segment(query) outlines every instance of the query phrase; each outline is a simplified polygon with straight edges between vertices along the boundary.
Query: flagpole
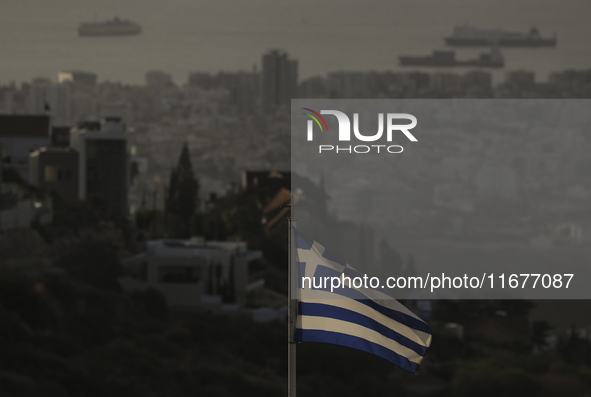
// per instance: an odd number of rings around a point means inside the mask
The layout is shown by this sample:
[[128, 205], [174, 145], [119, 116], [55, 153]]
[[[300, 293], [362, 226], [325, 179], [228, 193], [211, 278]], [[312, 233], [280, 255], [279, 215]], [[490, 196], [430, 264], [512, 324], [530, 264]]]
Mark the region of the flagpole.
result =
[[294, 341], [297, 313], [297, 300], [292, 298], [296, 291], [293, 282], [297, 279], [293, 273], [294, 269], [292, 262], [293, 250], [292, 243], [292, 219], [290, 216], [288, 219], [288, 397], [296, 397], [296, 342]]

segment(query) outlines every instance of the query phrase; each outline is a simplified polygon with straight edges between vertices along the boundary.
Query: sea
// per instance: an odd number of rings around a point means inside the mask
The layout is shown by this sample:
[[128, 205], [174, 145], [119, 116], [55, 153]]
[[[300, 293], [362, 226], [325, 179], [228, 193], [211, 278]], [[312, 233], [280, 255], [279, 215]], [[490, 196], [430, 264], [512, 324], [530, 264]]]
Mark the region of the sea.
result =
[[[336, 71], [439, 70], [443, 69], [401, 67], [398, 63], [399, 55], [423, 55], [446, 48], [443, 38], [451, 33], [455, 25], [465, 24], [485, 28], [498, 28], [524, 33], [535, 25], [543, 36], [558, 35], [557, 48], [502, 48], [506, 67], [492, 72], [496, 83], [502, 81], [507, 71], [520, 70], [534, 71], [538, 82], [545, 82], [551, 72], [573, 69], [591, 69], [591, 0], [367, 0], [298, 0], [217, 0], [213, 1], [171, 0], [0, 0], [0, 85], [27, 82], [38, 76], [55, 80], [59, 70], [81, 70], [97, 73], [99, 80], [142, 85], [147, 71], [159, 70], [173, 74], [174, 83], [183, 85], [191, 72], [246, 71], [260, 68], [262, 54], [271, 49], [282, 49], [299, 62], [299, 79]], [[136, 22], [143, 27], [142, 35], [123, 37], [78, 37], [77, 28], [81, 22], [107, 20], [116, 16]], [[489, 49], [483, 48], [456, 48], [457, 59], [472, 59]], [[463, 72], [447, 68], [443, 71]]]

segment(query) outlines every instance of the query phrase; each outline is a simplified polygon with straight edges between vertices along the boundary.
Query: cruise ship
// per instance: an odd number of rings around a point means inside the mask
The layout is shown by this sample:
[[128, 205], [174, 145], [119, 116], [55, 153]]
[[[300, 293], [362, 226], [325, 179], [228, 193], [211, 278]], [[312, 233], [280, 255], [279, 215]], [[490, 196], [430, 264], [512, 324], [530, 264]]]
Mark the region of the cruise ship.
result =
[[482, 29], [467, 25], [455, 27], [451, 36], [443, 38], [448, 45], [457, 46], [490, 46], [492, 45], [520, 47], [555, 47], [557, 40], [556, 33], [551, 37], [543, 38], [536, 27], [532, 27], [528, 33], [521, 33], [509, 32], [499, 29]]
[[401, 66], [425, 66], [448, 67], [462, 66], [481, 67], [504, 67], [504, 59], [497, 48], [493, 48], [490, 52], [481, 54], [477, 59], [465, 60], [456, 60], [454, 51], [433, 51], [433, 55], [421, 56], [400, 56], [399, 58]]
[[123, 20], [116, 17], [114, 19], [102, 22], [91, 22], [81, 23], [78, 29], [79, 36], [113, 36], [136, 35], [141, 33], [141, 26], [129, 20]]

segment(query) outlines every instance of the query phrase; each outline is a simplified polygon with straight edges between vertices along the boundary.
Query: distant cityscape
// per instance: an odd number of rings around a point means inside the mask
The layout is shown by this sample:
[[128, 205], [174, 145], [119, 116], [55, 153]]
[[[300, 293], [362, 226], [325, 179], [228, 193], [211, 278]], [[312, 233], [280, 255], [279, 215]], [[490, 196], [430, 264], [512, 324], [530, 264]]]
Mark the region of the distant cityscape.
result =
[[[105, 81], [93, 70], [57, 70], [56, 80], [40, 77], [20, 84], [0, 82], [0, 326], [0, 351], [8, 357], [0, 367], [0, 396], [7, 390], [41, 390], [37, 395], [73, 396], [96, 387], [96, 395], [279, 395], [285, 388], [285, 324], [288, 301], [288, 263], [293, 265], [287, 225], [292, 210], [309, 235], [336, 254], [358, 270], [411, 277], [424, 273], [426, 267], [449, 270], [453, 266], [499, 270], [516, 264], [562, 271], [575, 264], [585, 270], [591, 250], [591, 122], [586, 110], [591, 94], [591, 69], [556, 70], [544, 81], [532, 70], [507, 70], [502, 81], [485, 67], [506, 67], [497, 47], [475, 59], [456, 57], [453, 51], [433, 51], [433, 55], [400, 57], [404, 71], [335, 71], [301, 80], [300, 62], [282, 49], [267, 50], [249, 71], [190, 72], [185, 81], [175, 81], [168, 70], [147, 70], [143, 84]], [[399, 391], [411, 396], [534, 395], [588, 395], [591, 383], [591, 319], [585, 301], [533, 301], [472, 295], [444, 298], [397, 291], [396, 299], [432, 326], [436, 337], [418, 378], [375, 363], [346, 351], [300, 349], [299, 388], [307, 395], [389, 394]], [[328, 156], [321, 161], [296, 150], [291, 138], [291, 99], [413, 99], [424, 114], [418, 144], [404, 146], [405, 154], [368, 158], [366, 162]], [[532, 30], [517, 35], [497, 29], [475, 29], [458, 25], [445, 42], [455, 46], [556, 47], [557, 36]], [[105, 23], [82, 23], [78, 32], [84, 36], [111, 34], [139, 35], [142, 26], [116, 18]]]
[[[43, 78], [34, 79], [31, 83], [0, 85], [0, 115], [48, 115], [53, 131], [68, 130], [79, 123], [113, 117], [119, 118], [129, 128], [125, 135], [138, 175], [130, 186], [129, 203], [132, 211], [146, 205], [162, 208], [164, 201], [163, 191], [173, 159], [177, 154], [183, 141], [187, 141], [191, 149], [193, 165], [202, 185], [201, 194], [206, 197], [210, 192], [221, 194], [239, 183], [242, 170], [255, 169], [290, 169], [288, 110], [291, 98], [591, 98], [591, 70], [570, 70], [553, 72], [547, 81], [539, 82], [532, 71], [506, 71], [505, 81], [494, 85], [491, 72], [477, 69], [460, 72], [435, 71], [383, 72], [334, 72], [298, 81], [298, 62], [283, 51], [272, 50], [262, 56], [260, 69], [255, 65], [251, 71], [210, 73], [196, 72], [190, 74], [184, 84], [175, 83], [170, 74], [163, 71], [146, 72], [144, 85], [130, 85], [114, 82], [100, 82], [97, 74], [84, 71], [59, 71], [56, 82]], [[28, 159], [13, 156], [12, 162], [28, 162]], [[40, 146], [32, 145], [27, 151], [37, 150]], [[24, 169], [23, 176], [29, 178]]]

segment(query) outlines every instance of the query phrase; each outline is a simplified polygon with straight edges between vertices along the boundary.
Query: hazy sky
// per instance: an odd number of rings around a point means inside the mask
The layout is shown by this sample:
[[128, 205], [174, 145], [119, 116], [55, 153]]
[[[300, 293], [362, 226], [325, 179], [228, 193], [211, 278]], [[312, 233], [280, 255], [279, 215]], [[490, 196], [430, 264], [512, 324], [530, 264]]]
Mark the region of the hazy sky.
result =
[[[398, 55], [430, 53], [434, 49], [444, 48], [442, 37], [449, 34], [455, 25], [467, 22], [480, 27], [500, 27], [523, 32], [535, 24], [545, 36], [557, 31], [559, 44], [556, 49], [519, 50], [511, 49], [504, 51], [508, 68], [535, 69], [543, 79], [549, 71], [567, 68], [587, 68], [591, 66], [591, 25], [588, 20], [591, 10], [591, 1], [507, 0], [424, 0], [370, 1], [332, 0], [328, 1], [226, 0], [209, 1], [179, 0], [160, 1], [118, 0], [81, 1], [77, 0], [3, 0], [0, 16], [0, 82], [28, 80], [37, 76], [54, 77], [59, 69], [77, 68], [96, 72], [101, 79], [141, 82], [147, 69], [160, 69], [171, 72], [178, 83], [183, 83], [189, 71], [249, 70], [259, 62], [263, 52], [271, 48], [283, 48], [300, 61], [301, 78], [336, 70], [385, 70], [398, 68]], [[131, 19], [142, 25], [144, 32], [136, 37], [79, 38], [76, 29], [80, 22], [94, 19], [103, 20], [116, 15]], [[458, 52], [458, 57], [475, 57], [483, 49], [463, 49]]]

